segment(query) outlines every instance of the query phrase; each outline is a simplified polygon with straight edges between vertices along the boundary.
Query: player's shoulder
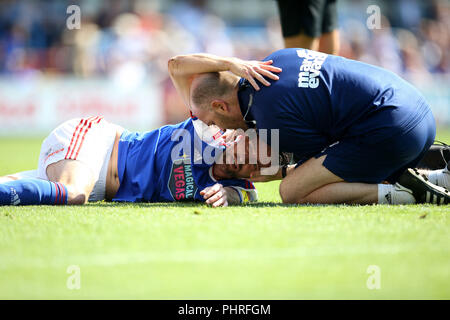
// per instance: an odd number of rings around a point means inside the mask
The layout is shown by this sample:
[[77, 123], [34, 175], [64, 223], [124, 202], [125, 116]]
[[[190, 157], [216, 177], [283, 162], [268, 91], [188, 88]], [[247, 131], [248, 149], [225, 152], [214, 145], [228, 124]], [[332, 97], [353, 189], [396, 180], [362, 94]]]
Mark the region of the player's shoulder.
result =
[[160, 128], [163, 129], [168, 130], [185, 129], [192, 128], [193, 126], [192, 122], [192, 118], [189, 118], [184, 121], [174, 124], [168, 124]]
[[144, 140], [155, 135], [155, 134], [159, 136], [164, 136], [168, 134], [170, 135], [178, 129], [182, 129], [191, 130], [193, 127], [192, 120], [190, 118], [182, 122], [175, 124], [168, 124], [160, 127], [153, 130], [139, 132], [135, 131], [124, 130], [121, 136], [121, 140], [124, 141], [140, 140]]
[[[275, 51], [265, 58], [263, 59], [264, 61], [273, 60], [273, 65], [277, 66], [282, 68], [293, 64], [298, 65], [299, 62], [305, 60], [329, 60], [337, 61], [335, 60], [344, 61], [353, 61], [344, 57], [337, 56], [321, 52], [303, 48], [286, 48]], [[286, 69], [282, 72], [287, 71]]]
[[263, 60], [265, 61], [270, 60], [274, 60], [272, 59], [280, 57], [289, 56], [295, 54], [296, 50], [296, 48], [283, 48], [285, 49], [280, 49], [273, 52], [265, 58]]
[[273, 52], [265, 58], [262, 60], [266, 61], [268, 60], [272, 60], [274, 61], [274, 65], [276, 66], [275, 62], [280, 60], [287, 59], [289, 60], [287, 61], [293, 61], [290, 59], [295, 58], [304, 58], [310, 56], [328, 56], [328, 54], [303, 48], [285, 48]]
[[158, 129], [160, 133], [159, 133], [161, 137], [170, 136], [178, 137], [180, 136], [184, 136], [187, 134], [191, 134], [193, 129], [192, 119], [189, 118], [182, 122], [174, 124], [168, 124], [163, 126]]

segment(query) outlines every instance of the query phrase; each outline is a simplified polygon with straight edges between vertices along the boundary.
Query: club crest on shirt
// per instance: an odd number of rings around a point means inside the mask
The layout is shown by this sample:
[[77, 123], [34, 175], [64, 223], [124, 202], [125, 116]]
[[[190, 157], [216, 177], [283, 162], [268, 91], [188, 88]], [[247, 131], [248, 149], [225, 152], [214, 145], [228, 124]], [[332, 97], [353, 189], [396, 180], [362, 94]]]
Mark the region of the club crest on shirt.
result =
[[195, 195], [197, 191], [197, 186], [195, 182], [192, 174], [192, 170], [190, 158], [184, 156], [183, 158], [175, 160], [172, 165], [171, 173], [168, 181], [169, 190], [174, 200], [178, 201], [189, 200], [193, 200]]

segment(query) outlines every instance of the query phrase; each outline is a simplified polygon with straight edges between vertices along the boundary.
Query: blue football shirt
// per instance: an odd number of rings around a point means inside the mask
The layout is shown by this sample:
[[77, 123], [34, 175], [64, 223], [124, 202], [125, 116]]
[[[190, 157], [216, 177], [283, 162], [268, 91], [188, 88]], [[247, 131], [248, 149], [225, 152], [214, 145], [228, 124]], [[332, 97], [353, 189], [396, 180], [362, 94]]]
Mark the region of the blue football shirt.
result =
[[[167, 125], [155, 130], [147, 132], [135, 132], [125, 131], [121, 136], [118, 149], [118, 167], [120, 187], [113, 201], [138, 202], [201, 201], [205, 201], [199, 192], [205, 188], [213, 185], [217, 182], [212, 174], [212, 165], [197, 156], [206, 149], [207, 144], [199, 138], [194, 127], [194, 119], [190, 119], [175, 125]], [[219, 180], [223, 186], [233, 187], [241, 197], [241, 202], [248, 201], [254, 201], [257, 197], [256, 190], [251, 182], [241, 179]], [[213, 149], [212, 155], [217, 151]]]

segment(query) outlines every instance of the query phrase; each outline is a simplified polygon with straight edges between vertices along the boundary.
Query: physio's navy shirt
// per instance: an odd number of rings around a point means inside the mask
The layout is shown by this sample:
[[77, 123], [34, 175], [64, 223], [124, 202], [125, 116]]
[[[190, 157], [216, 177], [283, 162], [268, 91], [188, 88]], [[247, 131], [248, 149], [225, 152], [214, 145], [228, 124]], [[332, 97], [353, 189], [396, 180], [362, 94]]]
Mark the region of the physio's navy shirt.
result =
[[297, 158], [308, 158], [320, 153], [323, 149], [345, 137], [372, 134], [375, 141], [381, 141], [388, 135], [396, 134], [398, 127], [412, 126], [428, 109], [423, 96], [411, 85], [393, 73], [378, 67], [345, 58], [303, 49], [284, 49], [275, 52], [264, 60], [273, 60], [273, 65], [282, 68], [278, 81], [271, 81], [271, 86], [261, 86], [261, 91], [256, 91], [248, 84], [247, 80], [241, 79], [238, 96], [242, 113], [247, 121], [255, 120], [257, 129], [279, 129], [280, 152], [293, 152]]
[[[113, 201], [142, 202], [191, 201], [196, 200], [205, 201], [199, 192], [209, 186], [213, 185], [217, 182], [212, 175], [212, 167], [211, 162], [199, 157], [198, 149], [204, 151], [206, 144], [197, 137], [192, 118], [175, 125], [167, 125], [155, 130], [147, 132], [135, 132], [125, 131], [121, 136], [118, 148], [118, 167], [120, 187]], [[232, 187], [237, 191], [241, 198], [241, 202], [256, 200], [256, 191], [252, 183], [246, 180], [236, 179], [220, 180], [221, 185]], [[216, 152], [213, 148], [212, 155]]]

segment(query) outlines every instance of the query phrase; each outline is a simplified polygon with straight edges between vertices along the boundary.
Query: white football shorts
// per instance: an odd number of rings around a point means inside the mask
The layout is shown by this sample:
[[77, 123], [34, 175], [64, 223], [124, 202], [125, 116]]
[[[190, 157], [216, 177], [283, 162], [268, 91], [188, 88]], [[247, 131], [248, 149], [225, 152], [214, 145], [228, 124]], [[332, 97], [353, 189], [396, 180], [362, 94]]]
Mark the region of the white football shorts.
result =
[[67, 159], [80, 161], [89, 167], [94, 175], [96, 182], [92, 192], [90, 193], [89, 201], [99, 201], [105, 199], [105, 191], [107, 170], [117, 131], [119, 127], [106, 121], [100, 116], [95, 117], [71, 119], [65, 122], [52, 131], [48, 137], [43, 141], [40, 153], [37, 173], [37, 177], [41, 179], [48, 180], [46, 170], [49, 165]]

